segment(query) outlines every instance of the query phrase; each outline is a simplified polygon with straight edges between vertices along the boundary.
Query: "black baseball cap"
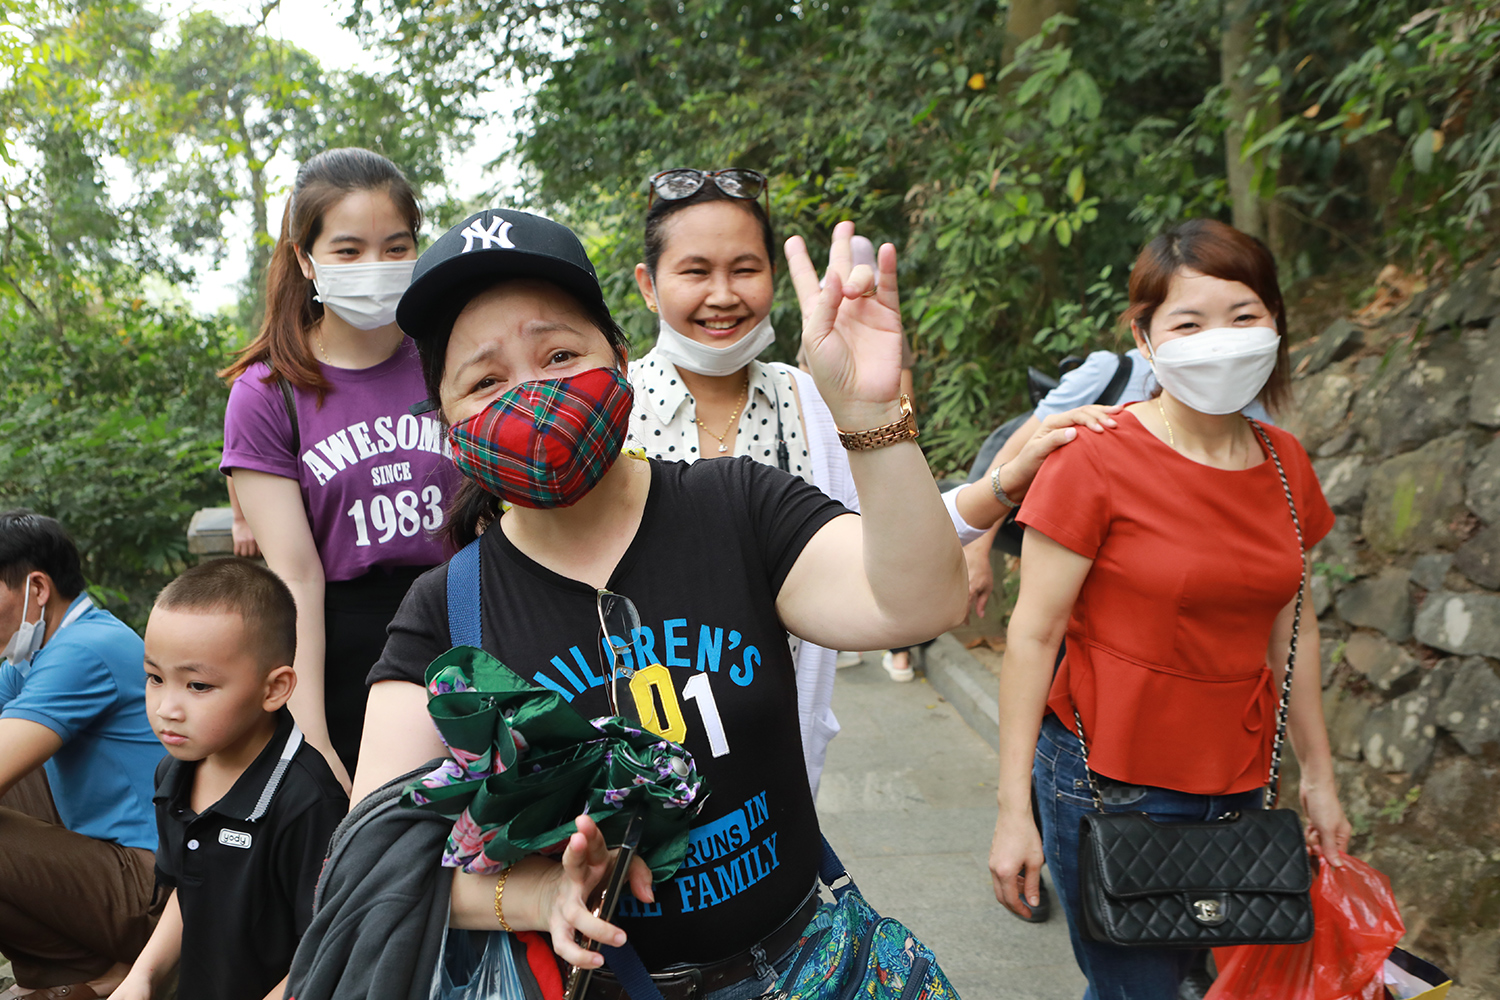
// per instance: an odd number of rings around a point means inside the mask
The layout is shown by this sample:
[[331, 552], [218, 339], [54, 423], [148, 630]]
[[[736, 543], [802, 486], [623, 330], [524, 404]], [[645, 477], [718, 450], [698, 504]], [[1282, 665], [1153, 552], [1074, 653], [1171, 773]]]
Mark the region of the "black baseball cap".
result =
[[498, 281], [510, 278], [538, 278], [556, 284], [588, 304], [608, 313], [597, 275], [579, 239], [568, 227], [539, 215], [508, 209], [493, 208], [476, 213], [443, 234], [418, 259], [411, 282], [398, 304], [396, 318], [401, 330], [419, 342], [449, 333], [456, 316], [476, 293]]

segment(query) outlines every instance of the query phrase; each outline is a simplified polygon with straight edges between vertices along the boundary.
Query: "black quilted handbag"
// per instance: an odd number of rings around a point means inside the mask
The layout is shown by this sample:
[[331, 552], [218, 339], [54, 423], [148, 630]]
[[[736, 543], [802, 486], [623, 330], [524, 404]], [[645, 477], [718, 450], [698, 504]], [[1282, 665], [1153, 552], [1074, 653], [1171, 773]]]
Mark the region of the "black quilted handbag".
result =
[[[1297, 597], [1288, 659], [1280, 700], [1264, 809], [1230, 813], [1210, 823], [1160, 823], [1141, 812], [1107, 814], [1092, 771], [1088, 777], [1097, 812], [1081, 820], [1079, 868], [1085, 931], [1094, 940], [1125, 946], [1200, 948], [1232, 945], [1300, 943], [1312, 938], [1314, 927], [1310, 897], [1311, 869], [1301, 822], [1294, 810], [1274, 809], [1279, 792], [1279, 776], [1305, 583], [1305, 575]], [[1300, 521], [1281, 461], [1264, 430], [1252, 420], [1252, 427], [1274, 459], [1290, 508], [1300, 554], [1303, 550]], [[1086, 766], [1087, 750], [1082, 721], [1074, 709]]]

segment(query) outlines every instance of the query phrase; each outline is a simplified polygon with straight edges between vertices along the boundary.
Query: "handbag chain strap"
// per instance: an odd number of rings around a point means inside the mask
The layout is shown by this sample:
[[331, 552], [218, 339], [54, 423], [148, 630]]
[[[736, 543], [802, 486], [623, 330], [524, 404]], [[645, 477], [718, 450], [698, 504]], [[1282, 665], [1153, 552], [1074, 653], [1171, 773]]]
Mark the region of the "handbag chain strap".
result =
[[[1306, 585], [1306, 561], [1303, 531], [1298, 512], [1282, 462], [1268, 435], [1258, 422], [1247, 417], [1247, 421], [1270, 455], [1276, 467], [1289, 508], [1298, 543], [1298, 551], [1301, 571], [1294, 612], [1288, 656], [1277, 713], [1277, 728], [1273, 742], [1269, 772], [1265, 793], [1265, 808], [1274, 808], [1279, 800], [1279, 782], [1283, 748], [1287, 729], [1294, 666], [1298, 645], [1301, 613]], [[1081, 717], [1075, 703], [1073, 710], [1091, 795], [1097, 812], [1104, 812], [1104, 803], [1093, 771], [1088, 768], [1088, 746]]]

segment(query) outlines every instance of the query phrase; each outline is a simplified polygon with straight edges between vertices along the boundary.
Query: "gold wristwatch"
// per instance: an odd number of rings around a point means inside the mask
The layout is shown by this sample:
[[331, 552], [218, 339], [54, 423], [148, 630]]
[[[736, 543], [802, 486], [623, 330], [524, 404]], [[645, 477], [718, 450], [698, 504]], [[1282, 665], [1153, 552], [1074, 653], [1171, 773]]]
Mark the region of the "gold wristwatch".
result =
[[845, 449], [851, 451], [872, 450], [918, 438], [918, 430], [909, 395], [902, 393], [899, 399], [902, 417], [892, 423], [871, 429], [851, 432], [838, 430], [839, 441]]

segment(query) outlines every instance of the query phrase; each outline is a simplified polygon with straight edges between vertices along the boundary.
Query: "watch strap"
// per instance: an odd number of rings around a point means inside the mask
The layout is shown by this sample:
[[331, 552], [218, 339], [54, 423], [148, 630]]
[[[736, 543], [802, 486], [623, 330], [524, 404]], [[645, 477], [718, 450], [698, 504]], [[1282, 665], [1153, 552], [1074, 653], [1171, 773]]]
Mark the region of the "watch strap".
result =
[[852, 451], [872, 450], [916, 439], [919, 433], [909, 396], [903, 393], [900, 397], [901, 417], [891, 423], [871, 429], [856, 431], [837, 430], [841, 445], [847, 450]]
[[1012, 508], [1016, 508], [1020, 506], [1019, 502], [1008, 496], [1000, 482], [1000, 475], [1005, 463], [993, 470], [990, 476], [990, 487], [995, 497], [1002, 503]]

